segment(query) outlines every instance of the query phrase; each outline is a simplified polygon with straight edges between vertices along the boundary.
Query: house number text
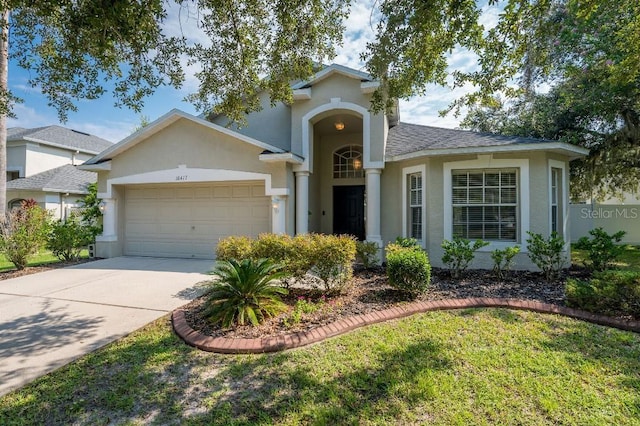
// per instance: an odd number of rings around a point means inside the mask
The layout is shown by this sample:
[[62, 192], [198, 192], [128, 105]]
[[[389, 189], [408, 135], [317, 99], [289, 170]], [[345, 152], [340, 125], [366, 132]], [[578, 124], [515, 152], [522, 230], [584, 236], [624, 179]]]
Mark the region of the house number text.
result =
[[186, 175], [178, 175], [175, 180], [178, 181], [184, 181], [188, 180], [188, 176]]

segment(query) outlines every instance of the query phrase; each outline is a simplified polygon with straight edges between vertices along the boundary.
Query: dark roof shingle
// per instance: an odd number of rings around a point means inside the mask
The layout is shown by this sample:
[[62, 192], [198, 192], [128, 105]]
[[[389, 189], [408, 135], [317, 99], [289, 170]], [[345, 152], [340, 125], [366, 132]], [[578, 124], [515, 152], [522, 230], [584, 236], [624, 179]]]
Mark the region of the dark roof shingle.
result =
[[63, 127], [55, 125], [43, 127], [30, 129], [15, 127], [7, 129], [7, 141], [14, 141], [27, 140], [45, 144], [51, 144], [69, 148], [96, 155], [114, 144], [96, 136]]
[[542, 143], [549, 142], [541, 139], [511, 136], [505, 136], [489, 133], [485, 133], [420, 125], [404, 123], [400, 123], [389, 130], [386, 149], [386, 157], [392, 157], [426, 150], [500, 146], [522, 144]]
[[87, 185], [97, 181], [97, 173], [81, 170], [72, 165], [65, 165], [36, 174], [26, 178], [21, 178], [13, 180], [7, 182], [7, 190], [30, 190], [50, 192], [87, 194]]

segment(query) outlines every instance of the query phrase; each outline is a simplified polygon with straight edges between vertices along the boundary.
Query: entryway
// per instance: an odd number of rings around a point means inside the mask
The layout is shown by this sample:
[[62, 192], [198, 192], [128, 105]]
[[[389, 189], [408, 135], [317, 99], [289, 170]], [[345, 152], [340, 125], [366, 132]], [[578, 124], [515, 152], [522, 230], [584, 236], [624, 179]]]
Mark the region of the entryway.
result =
[[356, 185], [352, 186], [333, 186], [333, 234], [348, 234], [356, 236], [360, 241], [365, 239], [365, 185]]

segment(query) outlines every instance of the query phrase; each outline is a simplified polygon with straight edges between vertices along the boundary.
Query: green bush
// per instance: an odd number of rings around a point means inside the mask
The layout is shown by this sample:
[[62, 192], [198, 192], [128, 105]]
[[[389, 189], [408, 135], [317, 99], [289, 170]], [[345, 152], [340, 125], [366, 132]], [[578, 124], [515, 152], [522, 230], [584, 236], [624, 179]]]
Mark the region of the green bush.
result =
[[626, 233], [624, 230], [611, 235], [607, 234], [601, 227], [588, 231], [593, 238], [583, 237], [578, 240], [575, 245], [576, 248], [586, 250], [588, 261], [584, 262], [585, 266], [592, 270], [598, 271], [602, 271], [611, 267], [616, 260], [625, 250], [624, 246], [615, 244], [620, 242]]
[[249, 322], [253, 325], [258, 325], [263, 322], [265, 318], [271, 317], [287, 310], [287, 305], [282, 302], [279, 294], [288, 294], [287, 290], [279, 285], [278, 280], [284, 276], [281, 271], [281, 265], [274, 263], [267, 259], [256, 260], [246, 259], [239, 261], [232, 259], [228, 261], [220, 261], [214, 272], [220, 279], [212, 283], [206, 296], [205, 314], [211, 322], [218, 323], [227, 328], [235, 324], [244, 325]]
[[72, 212], [66, 220], [57, 220], [51, 226], [51, 230], [46, 244], [48, 249], [61, 260], [77, 260], [80, 255], [81, 251], [94, 241], [94, 230], [90, 225], [86, 225], [82, 223], [77, 213]]
[[83, 199], [79, 200], [81, 205], [80, 215], [84, 225], [87, 226], [92, 236], [91, 244], [95, 241], [96, 236], [102, 233], [102, 220], [103, 214], [100, 208], [100, 204], [102, 200], [98, 197], [97, 183], [94, 182], [87, 185], [87, 195], [85, 195]]
[[413, 297], [426, 291], [430, 283], [431, 273], [431, 268], [427, 254], [424, 250], [417, 246], [409, 247], [404, 247], [393, 243], [388, 245], [386, 249], [387, 273], [390, 285], [394, 288], [404, 292]]
[[504, 249], [497, 249], [491, 252], [491, 257], [494, 262], [494, 266], [493, 270], [496, 275], [498, 279], [503, 279], [511, 267], [513, 262], [513, 258], [520, 252], [520, 246], [514, 246], [512, 247], [507, 247]]
[[441, 246], [444, 250], [444, 254], [442, 260], [448, 267], [453, 278], [459, 278], [462, 272], [465, 271], [475, 256], [475, 252], [479, 249], [490, 244], [480, 239], [476, 240], [472, 244], [470, 240], [455, 237], [452, 241], [444, 240]]
[[313, 266], [310, 270], [314, 273], [323, 281], [324, 291], [328, 293], [339, 293], [350, 283], [353, 275], [353, 262], [355, 261], [356, 249], [355, 239], [351, 236], [345, 235], [333, 235], [311, 234], [311, 245], [310, 254]]
[[378, 255], [379, 247], [376, 242], [358, 241], [356, 243], [356, 257], [363, 265], [365, 269], [369, 269], [373, 267], [378, 265], [379, 261]]
[[393, 244], [394, 244], [401, 247], [408, 248], [419, 247], [419, 245], [418, 240], [414, 238], [404, 237], [397, 237]]
[[292, 237], [285, 234], [282, 235], [269, 233], [259, 234], [257, 239], [251, 241], [251, 250], [250, 248], [251, 257], [255, 259], [268, 258], [274, 262], [284, 264], [286, 260], [291, 254], [293, 250], [293, 246]]
[[228, 261], [232, 259], [239, 260], [247, 259], [251, 257], [252, 245], [252, 241], [250, 238], [242, 236], [230, 236], [220, 240], [217, 245], [216, 250], [216, 258], [220, 261]]
[[567, 305], [596, 313], [611, 315], [625, 314], [640, 318], [640, 273], [632, 271], [619, 271], [609, 270], [607, 271], [595, 272], [592, 279], [587, 281], [572, 279], [567, 280], [566, 289]]
[[37, 254], [41, 248], [45, 246], [49, 232], [50, 222], [50, 214], [42, 208], [33, 200], [28, 200], [23, 202], [19, 208], [15, 208], [6, 213], [4, 221], [0, 221], [0, 250], [10, 262], [12, 262], [18, 270], [22, 270], [26, 265], [30, 256]]
[[238, 260], [267, 258], [282, 265], [282, 270], [286, 275], [295, 279], [301, 279], [307, 272], [312, 271], [321, 279], [326, 292], [340, 292], [350, 281], [353, 274], [353, 263], [355, 259], [356, 249], [355, 240], [349, 236], [340, 236], [316, 234], [307, 234], [291, 237], [287, 235], [261, 234], [256, 240], [245, 237], [228, 237], [219, 241], [216, 253], [219, 260]]
[[539, 234], [528, 231], [530, 237], [527, 241], [528, 254], [533, 263], [543, 272], [546, 280], [550, 280], [556, 277], [565, 265], [566, 259], [563, 253], [565, 245], [564, 241], [554, 230], [547, 240]]

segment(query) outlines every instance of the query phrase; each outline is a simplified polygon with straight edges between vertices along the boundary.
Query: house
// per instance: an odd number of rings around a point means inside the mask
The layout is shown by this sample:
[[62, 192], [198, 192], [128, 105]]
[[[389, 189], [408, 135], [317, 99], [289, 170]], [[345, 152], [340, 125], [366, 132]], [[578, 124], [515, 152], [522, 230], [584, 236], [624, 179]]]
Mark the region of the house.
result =
[[[513, 245], [526, 246], [527, 230], [548, 235], [553, 229], [568, 238], [568, 204], [569, 162], [586, 154], [584, 149], [564, 143], [478, 133], [401, 123], [398, 111], [375, 113], [369, 111], [371, 96], [379, 84], [366, 74], [336, 64], [320, 70], [311, 80], [293, 85], [294, 104], [271, 106], [265, 93], [262, 111], [247, 115], [247, 126], [228, 128], [225, 116], [214, 116], [207, 120], [174, 110], [84, 163], [82, 169], [98, 172], [99, 195], [105, 202], [103, 235], [98, 238], [97, 255], [103, 257], [123, 255], [212, 258], [218, 239], [230, 235], [255, 236], [263, 232], [286, 233], [346, 233], [383, 245], [399, 236], [414, 237], [427, 250], [434, 265], [441, 265], [441, 241], [459, 236], [471, 239], [482, 238], [492, 243], [477, 256], [475, 267], [490, 267], [490, 250]], [[517, 268], [532, 267], [525, 253], [517, 258]]]
[[96, 136], [59, 126], [47, 126], [38, 128], [28, 129], [16, 127], [7, 129], [7, 195], [8, 209], [17, 206], [25, 199], [34, 199], [42, 207], [53, 212], [55, 218], [64, 218], [70, 208], [77, 207], [79, 198], [87, 193], [87, 185], [96, 181], [98, 175], [94, 172], [79, 170], [76, 166], [91, 158], [113, 144]]

